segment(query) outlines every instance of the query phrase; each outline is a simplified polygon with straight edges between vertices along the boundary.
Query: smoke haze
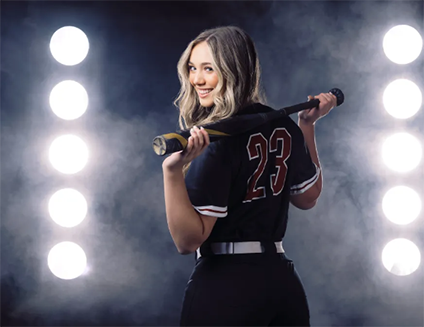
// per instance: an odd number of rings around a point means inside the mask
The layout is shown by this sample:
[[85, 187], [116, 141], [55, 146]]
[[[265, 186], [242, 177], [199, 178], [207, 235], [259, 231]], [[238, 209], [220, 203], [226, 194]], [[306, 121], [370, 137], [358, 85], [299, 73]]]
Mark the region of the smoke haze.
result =
[[[172, 241], [166, 222], [161, 165], [163, 158], [154, 155], [151, 144], [155, 136], [178, 129], [178, 113], [172, 103], [180, 89], [175, 65], [188, 43], [204, 29], [225, 25], [236, 25], [246, 30], [256, 42], [263, 73], [262, 80], [269, 104], [276, 109], [306, 101], [307, 96], [327, 92], [334, 87], [340, 88], [346, 96], [345, 103], [317, 123], [317, 141], [324, 177], [323, 191], [316, 207], [306, 212], [290, 207], [288, 232], [283, 244], [288, 256], [294, 260], [308, 295], [312, 326], [423, 326], [423, 283], [421, 266], [413, 275], [400, 278], [387, 272], [381, 262], [381, 250], [394, 237], [408, 237], [422, 249], [422, 215], [411, 225], [399, 227], [388, 222], [381, 211], [381, 197], [388, 188], [403, 182], [423, 194], [422, 163], [415, 173], [399, 176], [387, 170], [381, 160], [381, 143], [393, 130], [408, 129], [423, 139], [423, 110], [407, 124], [399, 124], [384, 111], [381, 99], [386, 84], [401, 76], [407, 76], [423, 89], [423, 59], [402, 68], [386, 60], [382, 47], [383, 35], [396, 24], [409, 24], [423, 33], [423, 2], [315, 1], [145, 2], [5, 2], [1, 14], [1, 232], [2, 320], [13, 325], [177, 325], [185, 286], [194, 265], [194, 255], [180, 256]], [[90, 102], [86, 115], [73, 122], [61, 122], [48, 108], [48, 94], [55, 84], [65, 78], [79, 80], [88, 91]], [[89, 162], [83, 172], [65, 177], [53, 169], [48, 160], [48, 147], [56, 136], [72, 132], [85, 140], [90, 150]], [[73, 24], [87, 33], [90, 41], [90, 53], [81, 65], [73, 68], [59, 66], [48, 53], [48, 43], [56, 28]], [[74, 187], [86, 197], [89, 208], [87, 218], [73, 230], [60, 227], [50, 219], [47, 209], [48, 198], [61, 187]], [[47, 267], [47, 255], [52, 246], [64, 240], [77, 242], [88, 255], [88, 269], [84, 275], [72, 281], [64, 281], [54, 277]]]

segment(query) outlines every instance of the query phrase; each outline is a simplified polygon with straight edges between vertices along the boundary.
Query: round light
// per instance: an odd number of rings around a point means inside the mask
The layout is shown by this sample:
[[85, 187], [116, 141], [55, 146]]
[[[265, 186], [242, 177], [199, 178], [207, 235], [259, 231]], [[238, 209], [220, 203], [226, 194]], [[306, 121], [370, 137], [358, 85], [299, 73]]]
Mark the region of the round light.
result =
[[411, 81], [404, 79], [399, 79], [389, 84], [385, 90], [383, 96], [383, 103], [386, 110], [389, 114], [396, 118], [401, 119], [405, 119], [409, 118], [413, 116], [418, 112], [421, 107], [422, 103], [422, 94], [419, 88], [416, 84]]
[[48, 255], [48, 266], [51, 271], [56, 277], [67, 280], [74, 279], [78, 277], [83, 274], [86, 268], [87, 260], [85, 253], [82, 248], [78, 245], [74, 243], [70, 242], [61, 242], [53, 247], [50, 251]]
[[87, 37], [85, 33], [81, 30], [73, 26], [66, 26], [57, 30], [52, 36], [50, 42], [50, 50], [54, 58], [60, 63], [67, 66], [71, 66], [76, 65], [83, 61], [86, 57], [88, 53], [89, 49], [89, 42]]
[[410, 275], [417, 270], [420, 264], [421, 258], [420, 252], [417, 246], [412, 242], [406, 239], [399, 238], [391, 241], [384, 247], [382, 254], [382, 261], [385, 268], [390, 272], [395, 275], [402, 276]]
[[382, 203], [383, 211], [387, 218], [391, 221], [396, 224], [405, 225], [410, 223], [416, 219], [420, 213], [421, 209], [421, 201], [419, 196], [417, 192], [410, 188], [405, 186], [397, 186], [392, 188], [384, 195]]
[[423, 41], [418, 31], [412, 27], [407, 25], [399, 25], [390, 29], [386, 34], [383, 40], [383, 48], [386, 55], [389, 59], [395, 63], [400, 64], [407, 64], [412, 62], [417, 59], [421, 52], [423, 44]]
[[87, 203], [83, 195], [79, 192], [70, 188], [62, 189], [53, 194], [49, 202], [49, 212], [51, 217], [55, 222], [61, 226], [66, 227], [73, 227], [79, 224], [83, 221], [86, 216], [87, 212]]
[[422, 148], [420, 143], [415, 137], [408, 133], [397, 133], [387, 138], [383, 145], [382, 150], [382, 155], [384, 163], [391, 169], [395, 171], [403, 173], [411, 170], [417, 167], [421, 159], [422, 155]]
[[88, 106], [88, 95], [84, 87], [80, 84], [74, 81], [70, 80], [66, 80], [59, 83], [52, 89], [49, 100], [50, 106], [53, 112], [59, 117], [66, 120], [73, 120], [78, 118], [84, 114]]
[[76, 136], [72, 135], [64, 135], [59, 137], [53, 141], [50, 147], [49, 154], [49, 158], [54, 168], [61, 172], [65, 174], [73, 174], [82, 170], [85, 166], [88, 160], [88, 149], [85, 143], [81, 139]]

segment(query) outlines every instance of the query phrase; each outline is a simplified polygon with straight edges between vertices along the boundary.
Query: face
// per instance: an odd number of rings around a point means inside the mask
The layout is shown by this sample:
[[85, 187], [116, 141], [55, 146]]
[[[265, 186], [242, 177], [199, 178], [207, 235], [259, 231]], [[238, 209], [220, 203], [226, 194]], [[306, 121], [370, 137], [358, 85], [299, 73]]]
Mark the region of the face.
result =
[[196, 90], [201, 105], [205, 107], [210, 107], [214, 104], [213, 99], [215, 95], [215, 89], [218, 83], [218, 77], [212, 66], [212, 56], [209, 47], [205, 41], [196, 45], [192, 50], [188, 64], [189, 68], [189, 79], [191, 84]]

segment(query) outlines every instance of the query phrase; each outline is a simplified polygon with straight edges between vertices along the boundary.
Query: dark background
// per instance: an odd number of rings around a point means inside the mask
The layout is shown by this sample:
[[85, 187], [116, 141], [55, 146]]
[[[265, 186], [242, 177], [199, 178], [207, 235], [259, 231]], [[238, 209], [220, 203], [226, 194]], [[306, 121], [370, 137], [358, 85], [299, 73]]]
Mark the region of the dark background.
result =
[[[324, 189], [317, 206], [307, 212], [291, 207], [288, 231], [284, 246], [289, 256], [293, 259], [305, 285], [310, 305], [312, 325], [320, 326], [423, 326], [423, 266], [412, 275], [403, 277], [392, 275], [382, 266], [381, 253], [386, 242], [398, 237], [408, 238], [423, 250], [423, 214], [409, 226], [396, 226], [387, 220], [381, 210], [381, 199], [387, 189], [398, 184], [408, 185], [423, 193], [423, 163], [411, 173], [400, 175], [388, 170], [382, 162], [380, 152], [382, 140], [396, 130], [410, 130], [423, 141], [424, 128], [422, 110], [413, 118], [399, 122], [384, 112], [382, 94], [388, 83], [397, 78], [409, 78], [423, 90], [423, 55], [409, 65], [395, 65], [383, 54], [382, 41], [387, 30], [398, 24], [410, 24], [423, 35], [423, 1], [219, 1], [59, 2], [3, 2], [1, 7], [1, 325], [51, 325], [94, 326], [177, 325], [184, 289], [194, 263], [194, 255], [182, 256], [176, 251], [166, 225], [161, 166], [163, 158], [155, 155], [150, 144], [154, 136], [176, 130], [178, 113], [172, 102], [180, 89], [175, 65], [189, 42], [205, 29], [223, 25], [236, 25], [246, 30], [256, 42], [263, 71], [263, 85], [270, 105], [276, 109], [306, 101], [307, 97], [338, 87], [345, 93], [346, 102], [317, 124], [317, 141], [324, 173]], [[76, 175], [65, 176], [54, 170], [48, 160], [48, 146], [55, 137], [68, 132], [77, 134], [87, 142], [91, 153], [88, 166]], [[89, 96], [89, 107], [85, 115], [75, 121], [61, 121], [49, 109], [48, 96], [53, 86], [64, 79], [75, 79], [85, 87]], [[74, 187], [86, 196], [90, 211], [83, 223], [72, 229], [62, 228], [53, 222], [47, 211], [48, 198], [61, 187]], [[90, 42], [90, 52], [82, 64], [72, 67], [63, 66], [54, 60], [49, 51], [50, 38], [57, 29], [67, 25], [77, 26], [86, 33]], [[74, 280], [64, 281], [53, 276], [47, 267], [47, 255], [52, 245], [65, 240], [77, 242], [88, 255], [88, 273]]]

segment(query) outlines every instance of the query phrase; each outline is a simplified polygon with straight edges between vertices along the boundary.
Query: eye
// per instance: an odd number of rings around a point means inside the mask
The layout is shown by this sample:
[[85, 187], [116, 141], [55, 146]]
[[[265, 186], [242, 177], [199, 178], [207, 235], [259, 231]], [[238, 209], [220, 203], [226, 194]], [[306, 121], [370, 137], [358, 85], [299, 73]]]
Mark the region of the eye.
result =
[[208, 71], [213, 71], [213, 68], [211, 67], [205, 67], [206, 70], [211, 69]]
[[191, 69], [196, 67], [189, 65], [188, 67], [189, 71], [192, 71], [194, 69]]

